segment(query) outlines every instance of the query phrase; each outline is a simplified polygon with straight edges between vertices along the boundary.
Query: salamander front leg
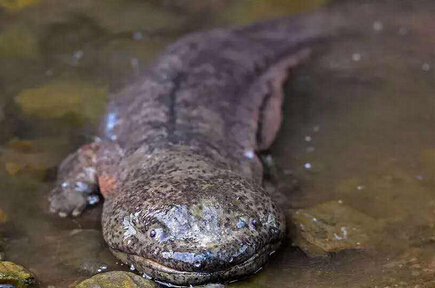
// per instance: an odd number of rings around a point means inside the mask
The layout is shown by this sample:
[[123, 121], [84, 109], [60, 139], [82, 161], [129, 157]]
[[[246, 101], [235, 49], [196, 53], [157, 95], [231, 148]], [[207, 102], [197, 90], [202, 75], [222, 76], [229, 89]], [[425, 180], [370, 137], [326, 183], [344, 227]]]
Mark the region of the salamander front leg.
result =
[[96, 204], [99, 200], [96, 168], [97, 158], [97, 153], [101, 142], [95, 142], [95, 143], [84, 145], [74, 153], [69, 155], [61, 164], [58, 171], [57, 184], [52, 190], [50, 196], [50, 211], [57, 214], [63, 218], [69, 215], [76, 216], [80, 215], [85, 208], [89, 205]]

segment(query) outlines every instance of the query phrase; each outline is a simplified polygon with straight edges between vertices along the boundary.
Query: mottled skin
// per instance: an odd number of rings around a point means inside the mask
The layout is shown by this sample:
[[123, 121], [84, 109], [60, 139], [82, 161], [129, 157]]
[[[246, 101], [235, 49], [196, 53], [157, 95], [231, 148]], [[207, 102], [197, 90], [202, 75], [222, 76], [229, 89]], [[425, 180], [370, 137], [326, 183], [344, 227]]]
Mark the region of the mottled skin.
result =
[[51, 195], [51, 210], [62, 216], [80, 214], [98, 187], [105, 199], [102, 220], [104, 238], [112, 251], [117, 257], [158, 281], [180, 285], [191, 285], [212, 282], [223, 282], [241, 278], [259, 270], [278, 247], [285, 234], [284, 217], [269, 195], [261, 188], [262, 166], [254, 152], [267, 148], [275, 137], [281, 121], [282, 85], [288, 69], [307, 57], [309, 53], [307, 45], [318, 39], [323, 23], [319, 17], [305, 17], [285, 19], [229, 30], [217, 30], [189, 35], [169, 46], [141, 80], [123, 90], [109, 105], [100, 137], [96, 142], [82, 147], [64, 161], [59, 170], [59, 180]]

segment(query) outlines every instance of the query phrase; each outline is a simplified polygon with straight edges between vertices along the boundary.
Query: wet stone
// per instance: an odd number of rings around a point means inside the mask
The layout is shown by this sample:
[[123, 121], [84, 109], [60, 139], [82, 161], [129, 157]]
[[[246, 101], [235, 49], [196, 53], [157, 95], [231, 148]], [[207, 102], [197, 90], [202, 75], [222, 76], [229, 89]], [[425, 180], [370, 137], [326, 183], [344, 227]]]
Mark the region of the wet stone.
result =
[[36, 281], [33, 275], [23, 267], [12, 262], [4, 261], [0, 261], [0, 287], [7, 284], [15, 286], [17, 288], [23, 288], [27, 287], [31, 285]]
[[373, 243], [376, 235], [377, 228], [379, 225], [376, 220], [344, 204], [340, 201], [331, 201], [314, 206], [306, 209], [290, 210], [286, 213], [291, 241], [308, 255], [313, 257], [320, 256], [325, 256], [329, 253], [337, 252], [349, 249], [362, 249]]
[[75, 286], [75, 288], [93, 288], [97, 287], [104, 288], [158, 288], [158, 285], [152, 281], [144, 279], [140, 276], [130, 272], [116, 271], [111, 272], [102, 273], [87, 279]]

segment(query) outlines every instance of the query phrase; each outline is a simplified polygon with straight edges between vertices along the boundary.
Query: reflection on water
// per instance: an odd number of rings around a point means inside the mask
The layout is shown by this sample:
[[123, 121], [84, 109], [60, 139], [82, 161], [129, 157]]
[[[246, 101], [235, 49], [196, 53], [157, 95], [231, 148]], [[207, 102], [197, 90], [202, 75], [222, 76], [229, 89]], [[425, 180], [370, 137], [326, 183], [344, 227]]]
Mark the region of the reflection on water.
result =
[[[312, 207], [325, 202], [338, 201], [365, 215], [379, 229], [367, 249], [337, 253], [327, 257], [309, 258], [288, 243], [279, 255], [257, 277], [231, 285], [239, 287], [435, 287], [435, 197], [435, 133], [433, 129], [435, 101], [434, 55], [435, 39], [433, 35], [435, 5], [434, 1], [356, 4], [340, 1], [331, 9], [348, 17], [347, 32], [332, 41], [316, 47], [317, 56], [304, 66], [293, 72], [287, 91], [283, 129], [271, 150], [279, 173], [277, 185], [284, 210]], [[63, 157], [81, 144], [90, 140], [105, 105], [107, 91], [114, 91], [134, 80], [159, 51], [167, 44], [186, 32], [280, 16], [311, 8], [326, 1], [243, 1], [178, 1], [171, 2], [110, 0], [106, 1], [18, 1], [0, 0], [0, 81], [0, 233], [6, 238], [5, 253], [7, 259], [24, 265], [34, 272], [43, 285], [65, 286], [99, 271], [121, 269], [102, 241], [99, 219], [100, 207], [89, 211], [79, 219], [59, 219], [47, 213], [47, 196], [58, 164]], [[294, 189], [294, 176], [299, 180], [299, 189]]]

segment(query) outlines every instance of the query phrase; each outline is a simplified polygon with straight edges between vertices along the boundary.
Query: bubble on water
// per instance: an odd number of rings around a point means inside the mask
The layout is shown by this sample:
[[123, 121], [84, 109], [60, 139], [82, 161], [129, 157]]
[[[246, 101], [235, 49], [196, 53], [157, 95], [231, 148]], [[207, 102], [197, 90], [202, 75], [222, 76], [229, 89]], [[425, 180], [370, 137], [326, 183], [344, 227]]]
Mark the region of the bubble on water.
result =
[[365, 187], [361, 185], [359, 186], [357, 186], [357, 190], [363, 190]]
[[137, 31], [135, 32], [134, 32], [132, 36], [133, 40], [139, 41], [144, 39], [144, 36], [142, 32], [141, 31]]
[[362, 55], [359, 53], [353, 53], [352, 56], [352, 60], [356, 62], [360, 61], [362, 59]]
[[426, 64], [425, 62], [422, 66], [422, 70], [426, 72], [430, 70], [431, 68], [430, 64], [426, 62]]
[[99, 273], [107, 270], [108, 268], [108, 266], [107, 265], [103, 265], [101, 266], [97, 269], [97, 273], [98, 271]]
[[311, 169], [312, 167], [313, 166], [309, 163], [305, 163], [304, 166], [305, 169]]
[[304, 140], [307, 142], [311, 142], [312, 141], [312, 137], [310, 136], [305, 136]]
[[72, 64], [75, 65], [77, 64], [80, 59], [84, 56], [84, 52], [83, 50], [79, 50], [75, 52], [74, 52], [72, 56]]
[[373, 29], [376, 31], [380, 31], [383, 30], [384, 27], [382, 22], [380, 21], [374, 21], [372, 27], [373, 25]]

